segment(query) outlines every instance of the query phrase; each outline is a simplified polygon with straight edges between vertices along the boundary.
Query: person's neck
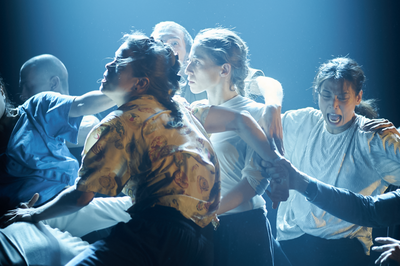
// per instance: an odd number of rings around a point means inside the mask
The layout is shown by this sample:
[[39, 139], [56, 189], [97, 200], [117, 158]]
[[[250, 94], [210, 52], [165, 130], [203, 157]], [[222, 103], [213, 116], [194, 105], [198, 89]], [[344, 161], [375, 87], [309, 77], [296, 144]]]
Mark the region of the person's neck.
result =
[[221, 86], [217, 86], [214, 88], [207, 90], [207, 95], [209, 103], [209, 104], [214, 105], [219, 105], [237, 96], [238, 96], [238, 94], [235, 89], [233, 85], [231, 87], [230, 84], [222, 84]]

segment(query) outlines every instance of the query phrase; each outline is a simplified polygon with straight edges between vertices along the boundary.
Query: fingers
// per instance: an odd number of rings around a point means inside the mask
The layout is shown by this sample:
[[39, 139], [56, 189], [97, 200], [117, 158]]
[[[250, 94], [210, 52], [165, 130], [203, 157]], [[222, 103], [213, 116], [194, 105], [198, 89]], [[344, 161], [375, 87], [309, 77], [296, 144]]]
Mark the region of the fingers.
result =
[[262, 160], [261, 162], [261, 166], [265, 168], [268, 168], [273, 167], [273, 164], [270, 162]]
[[283, 157], [284, 155], [284, 151], [283, 140], [279, 138], [275, 137], [277, 138], [274, 138], [275, 144], [279, 152]]
[[279, 205], [280, 202], [279, 199], [278, 199], [274, 196], [273, 196], [271, 192], [267, 190], [266, 192], [269, 198], [271, 199], [272, 203], [272, 207], [273, 209], [277, 209]]
[[37, 201], [39, 197], [39, 194], [37, 193], [36, 192], [28, 202], [26, 202], [20, 203], [18, 207], [21, 208], [25, 209], [33, 207], [34, 205]]
[[381, 264], [387, 262], [388, 262], [388, 260], [391, 254], [388, 250], [387, 252], [382, 253], [375, 262], [375, 264]]
[[394, 250], [396, 246], [396, 244], [386, 244], [388, 245], [376, 246], [372, 247], [372, 250], [378, 252], [384, 252], [390, 250]]
[[[375, 241], [382, 244], [400, 244], [400, 241], [392, 238], [390, 237], [379, 237], [375, 238]], [[377, 247], [376, 245], [375, 247]]]
[[0, 228], [5, 228], [9, 225], [14, 222], [17, 216], [18, 215], [14, 212], [16, 211], [9, 211], [9, 212], [3, 215], [0, 219]]
[[33, 207], [35, 203], [36, 203], [39, 198], [39, 194], [37, 193], [35, 193], [32, 197], [27, 204], [28, 208], [29, 208]]

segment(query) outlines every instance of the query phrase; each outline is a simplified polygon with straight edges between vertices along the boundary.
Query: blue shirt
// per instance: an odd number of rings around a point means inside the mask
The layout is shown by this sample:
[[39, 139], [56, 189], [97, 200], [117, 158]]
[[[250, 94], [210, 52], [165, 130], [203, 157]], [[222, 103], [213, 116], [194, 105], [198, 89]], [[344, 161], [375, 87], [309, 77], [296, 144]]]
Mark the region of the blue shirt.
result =
[[34, 193], [38, 192], [40, 197], [36, 205], [40, 204], [50, 199], [68, 185], [72, 185], [77, 175], [79, 165], [76, 159], [71, 154], [65, 144], [65, 140], [76, 144], [79, 127], [82, 117], [69, 118], [69, 111], [73, 102], [75, 97], [52, 92], [43, 92], [34, 96], [17, 108], [20, 116], [14, 128], [9, 141], [5, 155], [3, 154], [1, 159], [6, 160], [5, 165], [5, 173], [2, 171], [0, 182], [0, 198], [8, 198], [10, 207], [13, 207], [20, 202], [24, 202], [30, 199]]

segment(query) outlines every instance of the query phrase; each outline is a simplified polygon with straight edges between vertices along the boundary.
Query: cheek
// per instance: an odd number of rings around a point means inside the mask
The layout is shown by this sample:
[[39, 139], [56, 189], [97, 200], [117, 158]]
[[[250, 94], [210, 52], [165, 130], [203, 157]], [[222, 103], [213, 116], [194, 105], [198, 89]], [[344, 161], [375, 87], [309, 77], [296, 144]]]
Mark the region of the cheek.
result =
[[326, 104], [322, 99], [318, 99], [318, 104], [319, 108], [323, 113], [326, 105]]
[[354, 108], [352, 105], [344, 105], [346, 106], [342, 106], [342, 108], [341, 108], [343, 116], [347, 117], [345, 118], [347, 119], [352, 117], [354, 112], [354, 110], [355, 106]]

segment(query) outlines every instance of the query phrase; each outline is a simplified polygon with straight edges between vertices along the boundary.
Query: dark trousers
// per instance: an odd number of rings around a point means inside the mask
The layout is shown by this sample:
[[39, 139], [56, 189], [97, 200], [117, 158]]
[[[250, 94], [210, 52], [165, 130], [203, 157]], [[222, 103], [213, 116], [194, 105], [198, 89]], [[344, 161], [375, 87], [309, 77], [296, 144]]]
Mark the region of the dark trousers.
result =
[[98, 241], [91, 246], [68, 263], [68, 265], [155, 265], [194, 265], [205, 266], [212, 265], [213, 251], [213, 244], [204, 236], [203, 232], [209, 228], [203, 229], [191, 221], [187, 219], [179, 212], [173, 208], [160, 206], [156, 206], [142, 213], [133, 214], [131, 220], [127, 223], [120, 223], [114, 228], [109, 237], [103, 240]]
[[[290, 264], [272, 235], [270, 225], [263, 210], [258, 209], [235, 214], [220, 216], [220, 226], [214, 233], [214, 266], [221, 266], [248, 265], [255, 266], [260, 265], [264, 266], [275, 265], [290, 265]], [[274, 257], [277, 260], [274, 262]]]
[[291, 262], [293, 266], [339, 266], [367, 266], [369, 261], [369, 256], [366, 255], [360, 242], [356, 238], [352, 239], [349, 238], [335, 239], [330, 240], [312, 236], [307, 234], [305, 234], [300, 237], [295, 239], [284, 241], [280, 241], [281, 247]]

